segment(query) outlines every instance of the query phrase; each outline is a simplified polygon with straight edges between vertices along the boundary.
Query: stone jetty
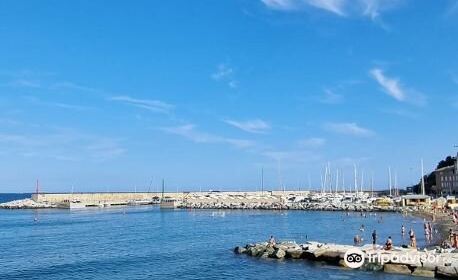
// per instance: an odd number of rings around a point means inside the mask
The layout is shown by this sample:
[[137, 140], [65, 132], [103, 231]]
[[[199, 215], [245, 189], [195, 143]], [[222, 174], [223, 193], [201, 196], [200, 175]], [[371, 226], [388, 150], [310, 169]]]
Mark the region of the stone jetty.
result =
[[228, 193], [221, 192], [217, 193], [191, 193], [183, 199], [180, 208], [199, 209], [247, 209], [270, 210], [297, 210], [320, 211], [354, 211], [375, 212], [388, 211], [393, 212], [402, 210], [402, 208], [393, 204], [389, 205], [376, 205], [376, 198], [371, 198], [366, 194], [349, 194], [345, 196], [341, 194], [332, 194], [324, 195], [310, 192], [304, 193], [278, 193], [274, 194], [268, 193]]
[[16, 200], [0, 204], [0, 208], [7, 209], [31, 209], [50, 208], [55, 208], [58, 206], [48, 203], [42, 202], [38, 202], [31, 199], [22, 199], [20, 200]]
[[312, 261], [324, 262], [331, 265], [341, 266], [343, 268], [350, 269], [344, 259], [347, 252], [356, 250], [363, 253], [364, 260], [358, 269], [369, 271], [378, 271], [382, 272], [436, 278], [458, 279], [458, 253], [450, 249], [447, 250], [437, 247], [430, 250], [418, 250], [411, 248], [395, 247], [391, 250], [385, 250], [380, 246], [366, 245], [361, 247], [357, 247], [348, 245], [330, 244], [310, 241], [302, 244], [298, 244], [294, 242], [283, 242], [272, 245], [267, 242], [248, 244], [245, 246], [239, 246], [234, 249], [235, 254], [242, 254], [258, 258], [287, 259], [302, 259]]

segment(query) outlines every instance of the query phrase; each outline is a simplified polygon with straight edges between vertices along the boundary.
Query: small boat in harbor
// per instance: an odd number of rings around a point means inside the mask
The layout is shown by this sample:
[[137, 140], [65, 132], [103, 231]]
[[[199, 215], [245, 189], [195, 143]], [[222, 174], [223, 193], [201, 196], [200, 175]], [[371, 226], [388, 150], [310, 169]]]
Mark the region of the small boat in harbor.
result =
[[165, 209], [172, 209], [177, 208], [182, 204], [181, 200], [170, 197], [166, 197], [162, 199], [161, 198], [160, 207], [160, 208]]

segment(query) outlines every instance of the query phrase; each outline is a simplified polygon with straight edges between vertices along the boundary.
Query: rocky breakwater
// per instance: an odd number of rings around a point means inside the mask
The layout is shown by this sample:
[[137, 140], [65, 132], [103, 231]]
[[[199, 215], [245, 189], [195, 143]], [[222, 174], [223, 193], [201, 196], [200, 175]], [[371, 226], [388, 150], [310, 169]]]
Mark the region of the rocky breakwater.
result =
[[392, 250], [385, 250], [379, 246], [375, 248], [371, 245], [367, 245], [360, 247], [336, 244], [328, 244], [316, 242], [307, 242], [303, 244], [297, 244], [294, 242], [283, 242], [272, 245], [266, 242], [261, 243], [249, 244], [245, 246], [239, 246], [234, 249], [235, 254], [242, 254], [257, 258], [288, 259], [301, 259], [321, 262], [342, 267], [348, 269], [352, 268], [369, 271], [378, 271], [382, 272], [436, 278], [458, 279], [458, 252], [450, 250], [443, 250], [438, 247], [428, 251], [424, 250], [419, 251], [415, 249], [409, 248], [394, 247]]
[[392, 206], [386, 206], [382, 207], [367, 203], [334, 203], [327, 201], [325, 202], [308, 202], [290, 203], [287, 205], [288, 209], [295, 210], [323, 211], [330, 211], [361, 212], [396, 212], [402, 210], [398, 207]]
[[277, 201], [271, 201], [253, 202], [248, 200], [235, 202], [230, 200], [219, 199], [218, 201], [197, 201], [189, 200], [184, 202], [179, 208], [202, 209], [248, 209], [271, 210], [297, 210], [320, 211], [330, 211], [361, 212], [392, 212], [401, 211], [400, 208], [392, 206], [384, 207], [380, 207], [369, 204], [358, 204], [350, 203], [334, 204], [326, 202], [316, 203], [294, 202], [296, 203]]
[[57, 206], [45, 203], [36, 202], [31, 199], [22, 199], [20, 200], [16, 200], [0, 204], [0, 208], [7, 209], [29, 209], [48, 208], [54, 208]]

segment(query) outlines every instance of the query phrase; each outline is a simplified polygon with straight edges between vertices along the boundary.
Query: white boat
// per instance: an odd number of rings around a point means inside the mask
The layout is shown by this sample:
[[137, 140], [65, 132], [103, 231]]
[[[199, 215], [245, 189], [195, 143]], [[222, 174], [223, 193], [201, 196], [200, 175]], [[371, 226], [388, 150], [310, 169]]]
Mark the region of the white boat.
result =
[[86, 204], [85, 204], [78, 200], [74, 200], [70, 201], [69, 200], [65, 200], [57, 206], [60, 208], [69, 209], [79, 209], [86, 208]]
[[160, 208], [167, 209], [171, 209], [178, 208], [181, 204], [181, 200], [176, 199], [171, 197], [166, 197], [162, 199], [161, 198]]

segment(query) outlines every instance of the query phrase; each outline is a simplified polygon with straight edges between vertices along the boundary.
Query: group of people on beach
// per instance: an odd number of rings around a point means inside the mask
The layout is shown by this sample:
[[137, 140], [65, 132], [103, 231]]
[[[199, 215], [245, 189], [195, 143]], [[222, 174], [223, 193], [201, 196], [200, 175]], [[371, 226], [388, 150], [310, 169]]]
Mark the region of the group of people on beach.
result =
[[[417, 248], [417, 240], [415, 232], [411, 226], [410, 230], [406, 233], [406, 227], [403, 223], [401, 226], [401, 234], [404, 240], [405, 234], [407, 233], [409, 237], [409, 247], [413, 248]], [[359, 229], [359, 233], [354, 236], [353, 240], [355, 246], [361, 246], [364, 240], [363, 237], [366, 225], [362, 224]], [[430, 241], [432, 240], [433, 230], [431, 222], [427, 222], [425, 221], [424, 225], [426, 240]], [[388, 236], [383, 247], [384, 250], [391, 250], [393, 247], [393, 240], [391, 236]], [[372, 244], [376, 249], [377, 245], [378, 235], [376, 230], [373, 230], [371, 235], [372, 239]], [[380, 223], [383, 221], [379, 217], [376, 222]], [[457, 233], [456, 238], [457, 242], [455, 243], [458, 244], [458, 235]], [[458, 221], [458, 216], [457, 219]]]
[[[456, 232], [451, 228], [450, 227], [448, 235], [448, 239], [446, 239], [442, 242], [441, 247], [446, 248], [458, 248], [458, 233]], [[457, 225], [458, 223], [458, 213], [454, 211], [451, 211], [450, 214], [452, 220], [454, 225]]]

